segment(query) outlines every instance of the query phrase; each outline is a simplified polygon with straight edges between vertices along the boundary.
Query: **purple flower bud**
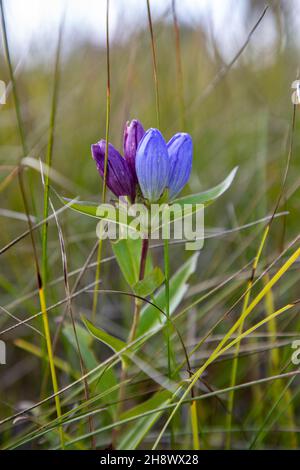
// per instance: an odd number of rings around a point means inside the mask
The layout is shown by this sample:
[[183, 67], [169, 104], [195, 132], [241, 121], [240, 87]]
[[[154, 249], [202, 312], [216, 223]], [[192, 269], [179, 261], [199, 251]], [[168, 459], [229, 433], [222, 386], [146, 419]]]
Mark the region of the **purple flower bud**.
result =
[[[132, 173], [128, 163], [113, 146], [114, 145], [109, 144], [108, 149], [107, 176], [106, 182], [108, 187], [117, 197], [122, 196], [129, 196], [133, 202], [135, 198], [135, 190], [136, 184]], [[101, 176], [104, 177], [105, 155], [106, 144], [105, 140], [100, 140], [98, 143], [91, 146], [92, 156], [96, 162], [97, 168]]]
[[145, 133], [144, 129], [142, 125], [139, 120], [134, 119], [131, 122], [127, 121], [124, 131], [123, 145], [124, 151], [124, 156], [130, 167], [135, 178], [136, 178], [135, 161], [137, 149], [140, 142]]
[[147, 130], [138, 147], [136, 155], [136, 160], [135, 164], [137, 177], [143, 196], [153, 203], [159, 199], [168, 183], [169, 167], [169, 157], [166, 143], [161, 133], [156, 129], [152, 129]]
[[169, 156], [169, 174], [168, 178], [169, 198], [171, 200], [181, 191], [189, 179], [192, 167], [192, 155], [193, 149], [192, 140], [189, 134], [183, 133], [176, 133], [170, 140], [167, 145]]

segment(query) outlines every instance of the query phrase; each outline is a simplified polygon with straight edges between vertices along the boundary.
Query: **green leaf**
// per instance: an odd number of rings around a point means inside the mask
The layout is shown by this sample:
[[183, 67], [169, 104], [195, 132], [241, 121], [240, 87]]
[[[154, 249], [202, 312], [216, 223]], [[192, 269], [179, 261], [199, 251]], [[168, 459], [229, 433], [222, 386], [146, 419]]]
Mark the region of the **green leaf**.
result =
[[105, 332], [105, 331], [97, 327], [84, 317], [82, 317], [82, 319], [87, 329], [90, 333], [93, 336], [100, 341], [108, 346], [115, 352], [119, 352], [125, 348], [126, 347], [126, 343]]
[[71, 202], [74, 200], [67, 198], [63, 198], [58, 195], [59, 199], [61, 200], [64, 205], [67, 205], [73, 210], [97, 219], [109, 222], [112, 222], [125, 228], [129, 229], [129, 231], [134, 231], [134, 228], [130, 227], [129, 223], [133, 221], [134, 217], [128, 214], [128, 212], [126, 209], [126, 205], [122, 206], [119, 206], [106, 203], [98, 203], [86, 201], [77, 201]]
[[[187, 260], [175, 274], [170, 278], [170, 313], [173, 313], [183, 298], [188, 288], [187, 280], [196, 269], [199, 252], [197, 252]], [[141, 336], [157, 326], [165, 322], [166, 318], [163, 314], [159, 312], [157, 308], [149, 304], [147, 304], [142, 310], [137, 332], [137, 337]], [[165, 291], [165, 286], [163, 286], [154, 297], [154, 303], [164, 310], [166, 298]]]
[[[214, 187], [203, 192], [186, 196], [172, 201], [172, 204], [201, 204], [208, 205], [221, 196], [231, 185], [238, 169], [236, 166], [227, 177], [221, 183]], [[67, 205], [74, 210], [89, 216], [110, 221], [117, 223], [121, 220], [120, 213], [122, 212], [122, 208], [115, 207], [116, 214], [113, 218], [110, 213], [103, 216], [99, 216], [99, 208], [101, 207], [105, 208], [105, 204], [98, 204], [95, 202], [77, 201], [73, 203], [71, 199], [59, 197], [63, 204]], [[128, 216], [128, 222], [132, 221], [134, 217]], [[125, 223], [124, 226], [129, 227]]]
[[[98, 366], [98, 361], [92, 349], [92, 338], [91, 333], [76, 322], [76, 331], [80, 348], [80, 350], [84, 364], [87, 370], [92, 370]], [[96, 382], [95, 392], [99, 391], [104, 392], [111, 389], [110, 396], [112, 402], [117, 401], [118, 395], [118, 390], [114, 388], [117, 384], [116, 376], [112, 368], [106, 368], [104, 371], [100, 370], [100, 380]], [[64, 325], [63, 332], [65, 338], [75, 351], [78, 351], [72, 324]], [[116, 405], [108, 407], [108, 411], [113, 418], [116, 410]], [[106, 398], [104, 400], [105, 403]]]
[[112, 249], [122, 273], [127, 283], [132, 287], [138, 281], [139, 275], [139, 264], [141, 249], [141, 240], [121, 239], [115, 242], [112, 242]]
[[141, 297], [145, 297], [152, 294], [163, 282], [164, 280], [164, 275], [159, 267], [155, 267], [143, 280], [137, 282], [133, 287], [135, 294], [141, 296]]
[[[135, 240], [130, 238], [126, 239], [121, 239], [115, 242], [112, 242], [112, 248], [117, 260], [118, 264], [127, 283], [132, 287], [138, 282], [139, 278], [140, 260], [141, 256], [142, 244], [142, 240], [140, 239]], [[151, 269], [151, 259], [149, 254], [147, 260], [146, 267], [146, 271], [145, 276]]]
[[[151, 428], [163, 413], [163, 410], [154, 412], [129, 423], [128, 427], [123, 431], [120, 442], [118, 446], [118, 450], [132, 450], [136, 449]], [[161, 408], [169, 403], [172, 397], [172, 393], [167, 390], [163, 390], [156, 393], [149, 399], [124, 413], [120, 417], [121, 420], [135, 417], [159, 408]]]
[[[90, 348], [91, 347], [92, 339], [89, 333], [80, 325], [76, 323], [76, 331], [80, 347], [80, 351], [85, 365], [87, 369], [91, 370], [97, 366], [98, 364], [93, 352]], [[68, 342], [72, 347], [77, 352], [77, 346], [74, 334], [74, 330], [72, 324], [66, 324], [63, 329], [63, 333]]]
[[72, 200], [67, 198], [61, 198], [60, 196], [60, 199], [64, 204], [69, 206], [72, 209], [76, 211], [92, 217], [98, 218], [97, 215], [97, 209], [99, 204], [91, 202], [86, 202], [80, 201], [72, 202]]
[[172, 204], [178, 204], [182, 205], [187, 204], [201, 204], [208, 205], [221, 196], [231, 185], [238, 169], [236, 166], [231, 172], [225, 179], [225, 180], [216, 186], [206, 191], [199, 193], [190, 195], [174, 200]]
[[[104, 225], [103, 228], [98, 227], [101, 233], [102, 228], [106, 234], [106, 222], [115, 224], [112, 225], [114, 237], [122, 240], [130, 238], [128, 234], [133, 233], [138, 236], [142, 236], [140, 230], [144, 231], [146, 227], [136, 226], [136, 220], [134, 216], [128, 214], [128, 205], [121, 203], [115, 206], [108, 204], [100, 204], [84, 202], [77, 202], [58, 196], [64, 204], [69, 204], [70, 208], [84, 214], [102, 220]], [[155, 226], [150, 228], [153, 233], [161, 229], [169, 231], [169, 225], [178, 220], [191, 217], [195, 213], [200, 210], [200, 206], [207, 206], [222, 195], [231, 185], [237, 172], [238, 167], [235, 167], [222, 183], [206, 191], [196, 194], [189, 195], [172, 201], [162, 212], [166, 212], [161, 224], [156, 218]], [[131, 287], [137, 282], [136, 274], [131, 268], [135, 266], [131, 266], [126, 267], [124, 259], [119, 263], [126, 280]], [[124, 251], [125, 244], [119, 246]], [[117, 225], [119, 229], [119, 236], [117, 232]]]

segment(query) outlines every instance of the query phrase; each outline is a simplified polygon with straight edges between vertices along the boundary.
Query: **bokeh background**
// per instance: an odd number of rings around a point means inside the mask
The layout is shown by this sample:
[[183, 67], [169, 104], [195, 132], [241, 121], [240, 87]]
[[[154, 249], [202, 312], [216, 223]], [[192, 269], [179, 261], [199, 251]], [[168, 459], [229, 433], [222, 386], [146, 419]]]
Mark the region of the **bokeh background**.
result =
[[[300, 1], [268, 1], [269, 8], [242, 53], [232, 66], [227, 67], [246, 42], [248, 36], [267, 3], [259, 0], [185, 0], [175, 2], [180, 35], [180, 54], [182, 66], [183, 109], [180, 104], [176, 60], [176, 40], [172, 2], [168, 0], [150, 0], [157, 56], [162, 131], [168, 140], [176, 132], [183, 130], [191, 134], [194, 144], [193, 172], [184, 194], [204, 190], [220, 182], [235, 165], [240, 167], [231, 189], [205, 212], [207, 238], [183, 305], [187, 306], [247, 264], [255, 255], [261, 239], [265, 218], [271, 215], [280, 189], [288, 153], [293, 111], [291, 83], [299, 76]], [[29, 158], [44, 161], [47, 147], [56, 50], [60, 25], [64, 16], [60, 59], [57, 110], [52, 165], [57, 173], [51, 183], [60, 196], [75, 197], [96, 202], [100, 200], [102, 183], [90, 154], [90, 145], [105, 136], [107, 70], [106, 66], [105, 27], [106, 1], [87, 0], [60, 1], [10, 0], [4, 1], [11, 58], [20, 100], [20, 107]], [[155, 92], [146, 2], [135, 0], [110, 0], [110, 59], [111, 93], [110, 139], [121, 151], [124, 122], [134, 118], [140, 119], [145, 128], [156, 126]], [[7, 104], [0, 106], [0, 241], [2, 248], [28, 228], [15, 169], [22, 153], [3, 42], [0, 46], [0, 77], [8, 86]], [[42, 364], [39, 358], [17, 346], [16, 341], [21, 338], [37, 346], [41, 341], [35, 332], [22, 325], [3, 334], [7, 347], [7, 365], [0, 365], [0, 413], [2, 417], [12, 414], [27, 402], [36, 402], [41, 395]], [[5, 330], [39, 310], [30, 237], [26, 237], [1, 254], [0, 273], [0, 317], [1, 330]], [[278, 320], [276, 335], [265, 326], [254, 336], [242, 343], [238, 383], [255, 380], [272, 374], [271, 350], [278, 350], [277, 373], [281, 372], [291, 353], [292, 340], [297, 339], [299, 323], [297, 312]], [[275, 219], [259, 266], [258, 274], [279, 254], [299, 232], [299, 194], [299, 125], [296, 111], [293, 151], [283, 199], [278, 210], [282, 215]], [[251, 272], [249, 267], [223, 289], [218, 290], [178, 320], [178, 325], [189, 347], [197, 343], [243, 292]], [[274, 388], [269, 384], [238, 391], [236, 399], [236, 419], [245, 423], [246, 435], [237, 426], [233, 445], [237, 448], [247, 445], [274, 403]], [[83, 266], [96, 240], [94, 220], [67, 209], [59, 217], [66, 244], [69, 273], [75, 272]], [[292, 421], [287, 403], [274, 411], [266, 434], [259, 445], [266, 448], [295, 446], [300, 416], [296, 379], [291, 386]], [[123, 297], [104, 295], [99, 305], [96, 324], [124, 340], [131, 320], [131, 300]], [[224, 447], [226, 413], [218, 401], [211, 398], [206, 400], [201, 412], [205, 445], [210, 449]], [[65, 296], [57, 228], [53, 220], [49, 223], [49, 303], [54, 304]], [[25, 177], [33, 222], [43, 220], [43, 187], [39, 171], [27, 169]], [[277, 308], [300, 297], [298, 268], [294, 266], [274, 292], [274, 301]], [[214, 390], [229, 385], [232, 356], [228, 355], [208, 370], [206, 380]], [[197, 368], [240, 311], [238, 307], [222, 322], [193, 358], [193, 368]], [[127, 289], [114, 261], [103, 265], [102, 284], [104, 288]], [[93, 294], [84, 292], [73, 300], [75, 316], [90, 315]], [[190, 254], [177, 245], [171, 248], [171, 267], [174, 272]], [[68, 345], [62, 337], [57, 353], [72, 364], [76, 362]], [[80, 281], [80, 288], [93, 282], [96, 270], [93, 265]], [[51, 327], [53, 331], [63, 311], [58, 307], [51, 310]], [[145, 348], [144, 358], [150, 360], [157, 346], [155, 342]], [[105, 347], [94, 345], [98, 360], [109, 354]], [[161, 265], [162, 255], [160, 249], [153, 251], [154, 260]], [[258, 320], [266, 313], [262, 304], [253, 317]], [[41, 251], [40, 232], [36, 230], [38, 257]], [[53, 194], [53, 204], [58, 210], [63, 203]], [[60, 376], [61, 385], [70, 382], [67, 373]], [[110, 437], [104, 434], [100, 445], [107, 446]], [[107, 244], [103, 255], [108, 256], [112, 253]], [[6, 436], [22, 431], [7, 429]], [[157, 367], [164, 367], [163, 353]], [[176, 347], [180, 358], [182, 354], [179, 343]], [[43, 441], [35, 446], [49, 445]]]

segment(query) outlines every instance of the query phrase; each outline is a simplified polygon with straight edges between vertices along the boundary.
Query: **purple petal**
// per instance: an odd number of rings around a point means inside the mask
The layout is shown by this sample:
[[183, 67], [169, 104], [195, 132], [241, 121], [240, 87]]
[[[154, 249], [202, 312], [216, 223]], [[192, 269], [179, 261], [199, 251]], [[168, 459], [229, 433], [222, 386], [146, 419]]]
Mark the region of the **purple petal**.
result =
[[152, 202], [156, 201], [159, 199], [167, 185], [169, 172], [169, 160], [167, 147], [164, 139], [161, 133], [156, 129], [148, 129], [141, 141], [136, 152], [136, 171], [139, 184], [145, 198]]
[[135, 179], [136, 179], [135, 159], [138, 146], [141, 140], [145, 133], [144, 129], [142, 125], [138, 120], [135, 119], [130, 122], [126, 123], [124, 131], [123, 145], [124, 151], [124, 156], [130, 167]]
[[169, 194], [169, 199], [173, 199], [183, 188], [189, 179], [192, 167], [192, 155], [193, 149], [192, 140], [189, 134], [183, 133], [178, 133], [173, 136], [167, 145], [169, 155], [170, 167], [168, 180]]
[[[117, 196], [130, 196], [133, 202], [135, 198], [135, 183], [131, 171], [127, 162], [113, 146], [114, 145], [109, 144], [108, 149], [107, 176], [106, 182], [109, 189]], [[96, 162], [97, 168], [101, 176], [104, 177], [105, 154], [106, 144], [105, 140], [100, 140], [97, 144], [93, 144], [91, 148], [93, 157]]]

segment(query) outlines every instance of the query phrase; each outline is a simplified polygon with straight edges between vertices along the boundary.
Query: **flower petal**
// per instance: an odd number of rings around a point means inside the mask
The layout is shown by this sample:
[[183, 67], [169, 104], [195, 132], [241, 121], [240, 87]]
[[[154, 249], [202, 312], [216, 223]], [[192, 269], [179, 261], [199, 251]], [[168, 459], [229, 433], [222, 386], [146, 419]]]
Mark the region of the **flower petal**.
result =
[[169, 160], [167, 147], [164, 139], [161, 133], [156, 129], [152, 129], [147, 130], [138, 147], [136, 157], [136, 171], [139, 184], [145, 198], [152, 202], [156, 201], [159, 199], [167, 185], [169, 172]]
[[[130, 196], [133, 202], [135, 195], [135, 183], [131, 171], [127, 162], [113, 146], [114, 145], [109, 144], [108, 149], [107, 176], [107, 180], [106, 180], [108, 188], [117, 196]], [[105, 154], [106, 144], [105, 140], [100, 140], [97, 144], [93, 144], [91, 148], [93, 157], [96, 162], [97, 168], [101, 176], [104, 177]]]
[[170, 167], [168, 180], [169, 194], [169, 199], [173, 199], [183, 188], [189, 179], [192, 167], [192, 155], [193, 149], [192, 140], [189, 134], [183, 133], [176, 133], [170, 140], [167, 145], [169, 155]]
[[130, 122], [128, 121], [125, 126], [124, 133], [123, 144], [124, 152], [124, 156], [130, 167], [136, 181], [136, 176], [135, 161], [137, 149], [140, 142], [145, 133], [145, 131], [142, 125], [138, 120], [135, 119]]

